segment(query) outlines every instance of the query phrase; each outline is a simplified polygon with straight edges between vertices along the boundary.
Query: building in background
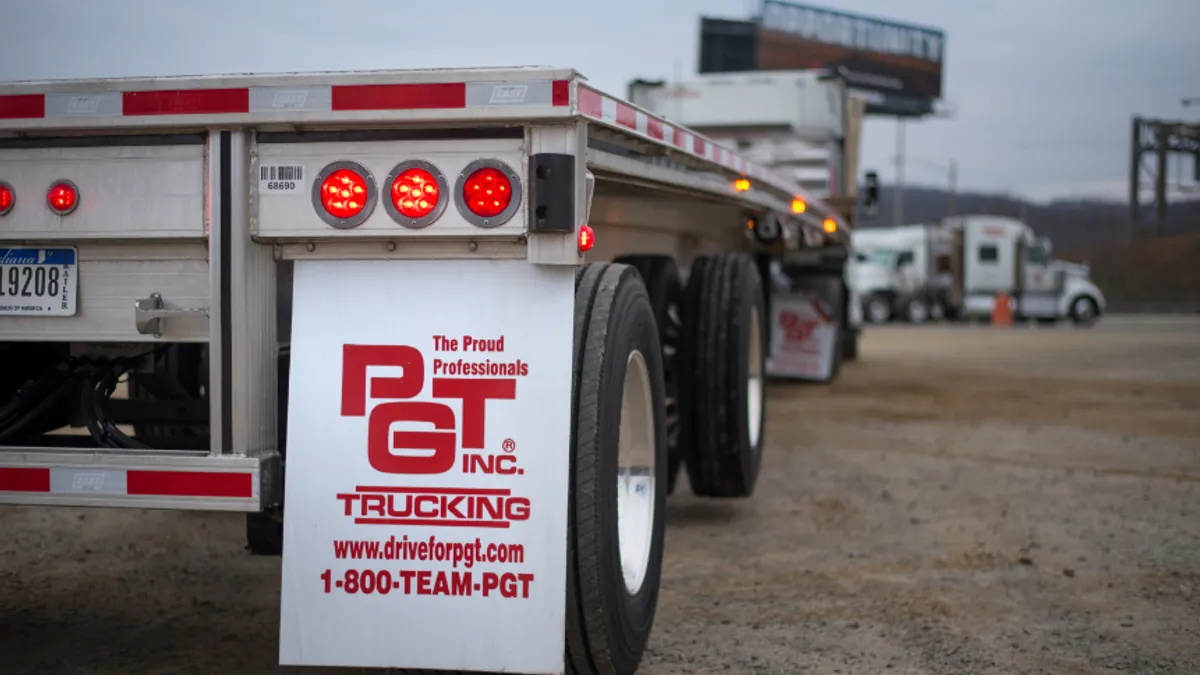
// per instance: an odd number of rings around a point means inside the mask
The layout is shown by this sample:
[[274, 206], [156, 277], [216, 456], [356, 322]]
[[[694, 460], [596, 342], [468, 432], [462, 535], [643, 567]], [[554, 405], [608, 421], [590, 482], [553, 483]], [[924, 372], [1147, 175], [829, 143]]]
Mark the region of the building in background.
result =
[[942, 93], [945, 34], [940, 30], [883, 20], [807, 5], [776, 0], [763, 0], [759, 15], [749, 20], [735, 20], [701, 17], [699, 67], [700, 74], [731, 72], [789, 70], [822, 70], [843, 79], [851, 91], [867, 102], [866, 114], [900, 117], [918, 117], [931, 114]]
[[[821, 80], [841, 82], [848, 100], [861, 101], [860, 106], [841, 105], [848, 112], [859, 106], [865, 116], [894, 118], [898, 122], [896, 188], [903, 190], [903, 120], [931, 116], [942, 97], [946, 36], [941, 30], [847, 13], [811, 5], [775, 0], [762, 0], [758, 15], [747, 20], [701, 17], [699, 71], [702, 80], [718, 83], [720, 74], [772, 73], [805, 71], [817, 73]], [[828, 134], [792, 135], [789, 167], [810, 189], [825, 181], [819, 193], [835, 200], [849, 200], [850, 211], [857, 200], [857, 155], [859, 139], [845, 136], [857, 128], [857, 120], [850, 120], [840, 137], [830, 138]], [[897, 192], [895, 220], [902, 221], [902, 192]], [[686, 86], [680, 85], [676, 96], [687, 97]]]

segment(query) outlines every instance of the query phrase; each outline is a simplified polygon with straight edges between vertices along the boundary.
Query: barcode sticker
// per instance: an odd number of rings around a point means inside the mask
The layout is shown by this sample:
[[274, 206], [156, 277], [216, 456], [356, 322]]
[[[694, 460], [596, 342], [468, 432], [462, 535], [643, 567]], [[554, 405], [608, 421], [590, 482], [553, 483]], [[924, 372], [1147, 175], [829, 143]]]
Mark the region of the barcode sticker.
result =
[[304, 167], [299, 165], [261, 165], [259, 169], [259, 193], [299, 193], [304, 192]]

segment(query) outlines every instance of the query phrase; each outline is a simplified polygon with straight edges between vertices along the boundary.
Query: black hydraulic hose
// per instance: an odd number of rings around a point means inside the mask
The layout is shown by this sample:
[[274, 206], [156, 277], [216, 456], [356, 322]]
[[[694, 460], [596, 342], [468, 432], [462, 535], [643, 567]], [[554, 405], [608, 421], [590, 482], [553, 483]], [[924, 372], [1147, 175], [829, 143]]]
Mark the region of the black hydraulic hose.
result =
[[94, 392], [93, 404], [96, 417], [103, 430], [105, 436], [111, 446], [129, 449], [150, 449], [148, 446], [129, 437], [107, 419], [104, 413], [104, 402], [108, 400], [114, 392], [121, 375], [132, 369], [133, 365], [126, 362], [119, 362], [103, 376]]
[[83, 375], [83, 382], [80, 388], [80, 410], [83, 416], [86, 427], [95, 444], [99, 447], [106, 447], [107, 445], [103, 429], [95, 413], [95, 390], [98, 385], [98, 377], [94, 374]]
[[77, 393], [80, 411], [93, 442], [99, 447], [138, 449], [150, 449], [146, 445], [126, 435], [105, 417], [104, 404], [113, 394], [122, 375], [135, 369], [143, 359], [160, 351], [161, 347], [133, 357], [111, 360], [104, 358], [94, 360], [88, 357], [68, 359], [65, 371], [56, 366], [32, 383], [16, 392], [12, 398], [0, 408], [0, 442], [4, 441], [49, 411], [71, 393]]
[[16, 418], [26, 412], [31, 405], [35, 405], [63, 385], [64, 379], [70, 379], [68, 374], [53, 368], [31, 384], [17, 391], [13, 397], [0, 411], [0, 428], [4, 428]]
[[57, 388], [46, 395], [38, 402], [14, 420], [7, 421], [0, 428], [0, 444], [30, 423], [34, 421], [53, 408], [71, 392], [77, 382], [75, 377], [69, 375]]

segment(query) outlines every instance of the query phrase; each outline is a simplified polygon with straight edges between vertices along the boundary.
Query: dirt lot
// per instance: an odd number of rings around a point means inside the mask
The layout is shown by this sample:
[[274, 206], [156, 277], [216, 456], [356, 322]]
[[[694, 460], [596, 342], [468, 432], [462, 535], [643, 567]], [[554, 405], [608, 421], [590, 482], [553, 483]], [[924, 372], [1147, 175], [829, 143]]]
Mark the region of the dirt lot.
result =
[[[872, 330], [864, 338], [861, 361], [849, 366], [835, 387], [780, 385], [773, 388], [767, 464], [757, 497], [745, 503], [708, 503], [680, 494], [671, 499], [664, 587], [650, 652], [641, 671], [647, 675], [727, 673], [895, 673], [964, 675], [982, 673], [1200, 673], [1200, 319], [1112, 318], [1091, 329], [893, 328]], [[65, 674], [194, 673], [276, 673], [279, 559], [250, 559], [241, 552], [241, 518], [226, 515], [3, 508], [0, 519], [0, 672]]]

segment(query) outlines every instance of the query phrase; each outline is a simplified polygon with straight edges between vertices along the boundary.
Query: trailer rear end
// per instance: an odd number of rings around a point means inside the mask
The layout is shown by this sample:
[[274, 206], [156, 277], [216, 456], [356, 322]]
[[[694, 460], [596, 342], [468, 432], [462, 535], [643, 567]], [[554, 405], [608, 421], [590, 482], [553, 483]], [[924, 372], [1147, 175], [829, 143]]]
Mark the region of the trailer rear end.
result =
[[364, 72], [0, 84], [0, 504], [243, 511], [251, 552], [283, 556], [280, 663], [545, 673], [633, 673], [647, 644], [660, 585], [665, 500], [682, 474], [694, 493], [716, 499], [750, 497], [763, 463], [766, 360], [772, 347], [770, 275], [784, 256], [807, 256], [817, 268], [843, 264], [850, 228], [834, 210], [796, 184], [691, 130], [596, 90], [573, 70], [523, 69]]

